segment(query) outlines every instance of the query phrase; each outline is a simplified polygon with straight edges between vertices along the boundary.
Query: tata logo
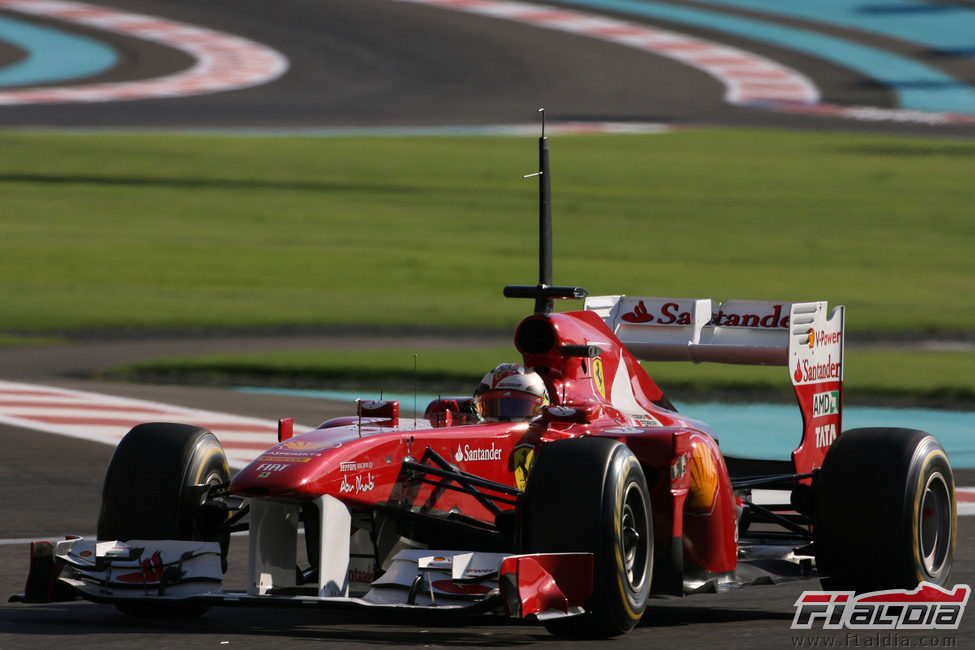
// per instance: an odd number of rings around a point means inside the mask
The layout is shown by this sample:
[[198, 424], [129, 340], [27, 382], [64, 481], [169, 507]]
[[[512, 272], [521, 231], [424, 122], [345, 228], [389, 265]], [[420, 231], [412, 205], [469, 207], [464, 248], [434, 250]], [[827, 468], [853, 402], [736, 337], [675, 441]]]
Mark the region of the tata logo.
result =
[[837, 437], [837, 428], [835, 424], [827, 424], [827, 425], [815, 427], [816, 448], [821, 448], [828, 447]]
[[827, 391], [829, 392], [816, 393], [813, 397], [813, 418], [839, 414], [839, 391]]

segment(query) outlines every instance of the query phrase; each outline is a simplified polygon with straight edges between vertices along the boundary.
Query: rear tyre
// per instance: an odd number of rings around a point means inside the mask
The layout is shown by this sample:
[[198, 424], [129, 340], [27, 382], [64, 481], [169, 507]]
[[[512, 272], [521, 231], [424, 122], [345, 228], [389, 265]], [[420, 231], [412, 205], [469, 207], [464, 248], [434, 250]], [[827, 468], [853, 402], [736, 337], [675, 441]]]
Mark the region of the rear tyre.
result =
[[586, 614], [546, 621], [545, 627], [556, 636], [578, 638], [609, 637], [628, 632], [638, 623], [645, 609], [652, 576], [653, 539], [651, 506], [645, 477], [636, 457], [623, 443], [606, 438], [583, 438], [549, 443], [542, 448], [531, 469], [519, 512], [520, 539], [523, 552], [588, 552], [594, 555], [594, 593], [585, 604]]
[[823, 586], [829, 589], [850, 589], [861, 592], [891, 589], [914, 589], [922, 580], [941, 586], [946, 585], [953, 561], [957, 528], [953, 474], [943, 448], [933, 436], [919, 430], [890, 428], [865, 428], [847, 431], [838, 437], [825, 457], [821, 473], [814, 480], [815, 516], [814, 534], [817, 564], [823, 576]]
[[[110, 463], [104, 483], [97, 535], [100, 540], [160, 539], [181, 540], [220, 541], [225, 555], [228, 539], [225, 534], [216, 539], [207, 538], [197, 515], [202, 505], [204, 490], [198, 486], [224, 484], [230, 481], [229, 467], [220, 443], [213, 434], [202, 428], [183, 424], [163, 423], [148, 423], [135, 426], [120, 442]], [[156, 602], [117, 605], [123, 613], [139, 616], [190, 618], [202, 615], [209, 607], [201, 605]]]

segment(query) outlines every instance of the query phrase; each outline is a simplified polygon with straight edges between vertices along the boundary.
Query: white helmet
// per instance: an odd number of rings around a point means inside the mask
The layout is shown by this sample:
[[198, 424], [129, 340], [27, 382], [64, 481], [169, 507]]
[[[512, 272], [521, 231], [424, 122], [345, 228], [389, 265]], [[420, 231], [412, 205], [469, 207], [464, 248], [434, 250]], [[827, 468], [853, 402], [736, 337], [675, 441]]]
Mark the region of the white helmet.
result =
[[536, 372], [526, 370], [521, 364], [503, 363], [486, 374], [474, 393], [474, 405], [477, 412], [484, 420], [495, 421], [526, 421], [540, 414], [542, 410], [549, 402], [544, 382]]

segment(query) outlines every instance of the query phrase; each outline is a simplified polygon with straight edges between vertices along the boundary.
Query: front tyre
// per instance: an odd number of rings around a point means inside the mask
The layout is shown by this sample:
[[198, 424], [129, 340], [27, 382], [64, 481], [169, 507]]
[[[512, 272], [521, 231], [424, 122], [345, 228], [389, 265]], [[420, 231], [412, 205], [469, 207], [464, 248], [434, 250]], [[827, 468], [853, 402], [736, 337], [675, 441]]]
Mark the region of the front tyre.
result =
[[594, 437], [551, 442], [544, 446], [533, 464], [520, 508], [520, 538], [523, 552], [588, 552], [594, 555], [594, 594], [585, 604], [586, 614], [544, 622], [551, 633], [564, 637], [610, 637], [628, 632], [638, 623], [645, 609], [652, 576], [653, 539], [649, 492], [643, 472], [635, 456], [625, 445], [615, 440]]
[[[146, 423], [134, 427], [122, 440], [116, 449], [106, 474], [97, 529], [97, 539], [125, 541], [133, 539], [160, 540], [220, 541], [226, 554], [228, 539], [225, 534], [215, 539], [208, 535], [199, 515], [207, 486], [229, 483], [230, 478], [228, 462], [219, 442], [211, 432], [195, 426], [170, 423]], [[136, 603], [119, 605], [119, 609], [128, 614], [144, 616], [194, 617], [206, 612], [207, 606], [173, 603]]]
[[892, 428], [866, 428], [847, 431], [838, 437], [825, 457], [821, 473], [815, 480], [815, 544], [817, 564], [824, 577], [823, 586], [830, 589], [851, 589], [860, 592], [894, 589], [914, 589], [922, 580], [945, 587], [952, 566], [957, 532], [956, 507], [953, 474], [942, 446], [934, 437], [922, 431]]

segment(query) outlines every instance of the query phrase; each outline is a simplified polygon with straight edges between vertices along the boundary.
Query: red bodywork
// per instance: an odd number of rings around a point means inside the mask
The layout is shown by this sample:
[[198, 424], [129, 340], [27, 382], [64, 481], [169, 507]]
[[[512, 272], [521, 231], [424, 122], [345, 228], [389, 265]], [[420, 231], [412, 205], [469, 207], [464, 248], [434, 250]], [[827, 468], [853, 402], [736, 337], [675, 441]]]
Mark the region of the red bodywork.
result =
[[[602, 436], [622, 441], [633, 451], [642, 466], [650, 488], [656, 549], [695, 573], [724, 574], [735, 570], [737, 549], [735, 499], [725, 462], [708, 427], [673, 411], [662, 392], [598, 315], [590, 311], [530, 315], [518, 327], [514, 341], [527, 367], [535, 369], [545, 381], [552, 404], [541, 417], [529, 423], [494, 423], [464, 424], [463, 400], [438, 400], [427, 408], [427, 420], [397, 419], [389, 402], [360, 404], [360, 416], [331, 420], [312, 431], [284, 440], [261, 455], [234, 478], [230, 490], [238, 495], [310, 500], [326, 494], [343, 501], [353, 513], [391, 504], [439, 513], [455, 512], [493, 527], [498, 515], [471, 494], [438, 488], [433, 481], [415, 481], [403, 461], [420, 460], [431, 451], [460, 471], [523, 491], [534, 452], [552, 440], [585, 436]], [[673, 558], [675, 540], [682, 551], [683, 559]]]

